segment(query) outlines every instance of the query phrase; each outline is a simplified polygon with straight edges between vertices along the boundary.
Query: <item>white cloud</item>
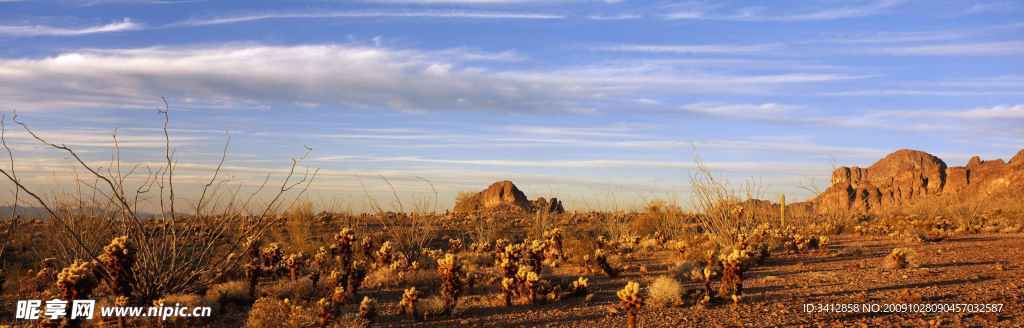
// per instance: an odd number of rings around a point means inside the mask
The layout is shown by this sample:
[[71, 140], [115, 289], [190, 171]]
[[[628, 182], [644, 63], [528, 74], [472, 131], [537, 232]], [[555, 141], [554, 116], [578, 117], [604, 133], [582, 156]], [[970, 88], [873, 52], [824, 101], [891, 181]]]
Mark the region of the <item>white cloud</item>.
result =
[[598, 111], [620, 99], [634, 99], [639, 94], [651, 97], [681, 93], [766, 93], [789, 85], [855, 79], [861, 76], [800, 72], [752, 75], [726, 75], [680, 70], [668, 65], [626, 63], [557, 69], [496, 70], [478, 66], [479, 62], [521, 59], [517, 54], [508, 52], [490, 53], [460, 49], [425, 51], [331, 44], [294, 46], [235, 45], [215, 47], [152, 48], [72, 51], [51, 57], [26, 59], [0, 59], [0, 97], [19, 110], [42, 109], [112, 107], [121, 108], [155, 108], [160, 96], [168, 96], [178, 106], [193, 108], [254, 108], [263, 109], [300, 104], [314, 104], [318, 107], [350, 109], [389, 109], [412, 112], [430, 110], [568, 111]]
[[510, 12], [476, 11], [449, 10], [445, 11], [436, 10], [426, 11], [339, 11], [317, 12], [284, 12], [202, 18], [190, 19], [170, 24], [165, 27], [190, 27], [231, 24], [268, 20], [289, 19], [315, 19], [338, 18], [431, 18], [446, 19], [451, 18], [474, 19], [510, 19], [543, 20], [564, 19], [563, 15], [536, 13]]
[[93, 34], [106, 33], [129, 31], [142, 29], [143, 25], [133, 22], [130, 18], [125, 18], [121, 21], [103, 25], [87, 27], [75, 28], [58, 27], [42, 25], [0, 25], [0, 35], [23, 37], [40, 36], [73, 36]]

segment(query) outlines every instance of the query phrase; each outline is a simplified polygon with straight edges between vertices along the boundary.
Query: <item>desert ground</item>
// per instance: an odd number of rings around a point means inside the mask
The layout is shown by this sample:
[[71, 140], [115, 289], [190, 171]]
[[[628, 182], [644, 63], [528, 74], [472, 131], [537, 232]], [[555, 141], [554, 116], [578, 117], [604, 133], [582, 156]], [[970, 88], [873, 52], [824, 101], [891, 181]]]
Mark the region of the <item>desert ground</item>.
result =
[[[637, 209], [610, 211], [567, 211], [559, 198], [530, 198], [511, 181], [498, 181], [481, 191], [463, 193], [448, 212], [317, 213], [312, 203], [300, 201], [283, 208], [266, 207], [259, 215], [226, 205], [221, 213], [140, 218], [130, 206], [43, 208], [50, 217], [10, 220], [4, 229], [1, 323], [6, 326], [103, 326], [312, 327], [397, 326], [748, 327], [864, 326], [951, 327], [1021, 326], [1024, 291], [1024, 212], [1019, 197], [1024, 150], [1009, 162], [973, 160], [965, 167], [946, 167], [941, 160], [921, 151], [898, 151], [867, 168], [837, 168], [831, 185], [812, 200], [787, 204], [784, 196], [776, 202], [744, 196], [707, 172], [692, 178], [696, 197], [690, 209], [656, 199]], [[24, 319], [18, 300], [94, 299], [98, 308], [168, 306], [211, 309], [209, 317], [132, 317], [95, 314], [95, 319], [50, 318]], [[957, 170], [972, 178], [958, 181]]]

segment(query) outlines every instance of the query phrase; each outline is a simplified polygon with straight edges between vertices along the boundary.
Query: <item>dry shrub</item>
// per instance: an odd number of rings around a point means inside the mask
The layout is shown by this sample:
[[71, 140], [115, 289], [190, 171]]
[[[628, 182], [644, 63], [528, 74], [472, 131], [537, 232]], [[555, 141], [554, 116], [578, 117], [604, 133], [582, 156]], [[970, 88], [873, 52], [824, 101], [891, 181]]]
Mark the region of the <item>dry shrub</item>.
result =
[[245, 327], [258, 328], [313, 327], [316, 323], [315, 311], [304, 308], [287, 300], [279, 300], [271, 298], [261, 298], [253, 304], [245, 323]]
[[208, 290], [205, 296], [207, 303], [218, 307], [223, 308], [228, 305], [245, 305], [250, 304], [253, 300], [249, 293], [247, 283], [243, 281], [233, 281], [214, 285]]
[[192, 308], [195, 307], [206, 306], [206, 302], [200, 295], [194, 294], [173, 294], [162, 297], [153, 303], [156, 304], [163, 304], [166, 306], [178, 306], [178, 305]]
[[293, 281], [291, 280], [285, 280], [279, 281], [264, 290], [264, 293], [273, 297], [280, 299], [305, 300], [311, 300], [315, 298], [318, 290], [310, 278], [306, 277], [302, 277]]
[[673, 234], [684, 230], [686, 214], [681, 207], [677, 204], [662, 200], [651, 200], [644, 205], [643, 211], [634, 218], [631, 223], [631, 230], [636, 234], [642, 236], [651, 236], [658, 232], [665, 234]]
[[681, 283], [673, 277], [667, 276], [658, 276], [651, 284], [648, 288], [648, 299], [651, 304], [657, 307], [667, 307], [680, 305], [682, 304], [684, 289]]
[[883, 262], [883, 266], [887, 269], [893, 270], [911, 267], [917, 267], [918, 265], [916, 257], [916, 252], [908, 248], [895, 248], [889, 255], [884, 258]]

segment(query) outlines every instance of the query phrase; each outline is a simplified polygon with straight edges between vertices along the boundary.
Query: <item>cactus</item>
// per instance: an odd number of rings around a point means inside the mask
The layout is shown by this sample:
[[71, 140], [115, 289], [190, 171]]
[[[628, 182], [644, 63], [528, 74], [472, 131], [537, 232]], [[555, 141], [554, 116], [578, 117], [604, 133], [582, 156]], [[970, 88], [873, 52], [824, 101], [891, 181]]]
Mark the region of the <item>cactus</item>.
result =
[[606, 275], [611, 278], [615, 278], [619, 275], [619, 270], [611, 266], [607, 259], [606, 255], [602, 249], [596, 249], [593, 259], [595, 263], [599, 266]]
[[402, 313], [411, 316], [409, 317], [415, 321], [423, 320], [416, 306], [419, 298], [419, 293], [415, 287], [410, 287], [404, 291], [400, 304]]
[[372, 323], [376, 319], [377, 315], [377, 304], [376, 300], [367, 296], [364, 296], [363, 300], [360, 302], [358, 315], [360, 319]]
[[453, 312], [458, 303], [458, 299], [464, 288], [463, 280], [465, 274], [462, 270], [462, 266], [455, 254], [447, 253], [444, 258], [438, 261], [438, 273], [441, 278], [441, 294], [444, 304], [442, 314], [449, 315]]
[[785, 226], [785, 221], [786, 203], [786, 199], [784, 194], [781, 194], [779, 204], [780, 202], [780, 226], [783, 227]]
[[640, 309], [643, 305], [644, 301], [640, 292], [640, 284], [634, 281], [630, 281], [623, 289], [618, 291], [617, 295], [620, 301], [619, 306], [621, 309], [627, 313], [627, 326], [630, 328], [636, 328], [637, 315]]
[[584, 277], [580, 277], [576, 280], [571, 283], [572, 290], [572, 294], [576, 296], [582, 296], [588, 293], [589, 282], [588, 278]]
[[136, 250], [128, 241], [128, 236], [121, 236], [113, 239], [109, 244], [104, 247], [102, 252], [98, 259], [104, 266], [107, 270], [109, 284], [115, 295], [120, 296], [130, 297], [132, 293], [131, 281], [133, 276], [132, 267], [136, 258]]
[[284, 261], [284, 265], [288, 268], [289, 272], [289, 279], [293, 281], [297, 279], [298, 276], [301, 272], [301, 270], [305, 263], [305, 256], [301, 253], [296, 253], [290, 255], [286, 257]]

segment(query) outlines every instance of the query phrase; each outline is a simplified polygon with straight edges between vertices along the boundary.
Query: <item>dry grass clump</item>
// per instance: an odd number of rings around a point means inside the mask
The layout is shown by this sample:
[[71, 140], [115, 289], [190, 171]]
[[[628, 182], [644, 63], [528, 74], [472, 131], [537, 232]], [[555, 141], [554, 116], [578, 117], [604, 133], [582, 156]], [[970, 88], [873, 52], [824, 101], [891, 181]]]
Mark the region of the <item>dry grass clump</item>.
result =
[[315, 312], [294, 303], [287, 299], [283, 300], [279, 300], [271, 298], [259, 298], [253, 305], [246, 319], [245, 326], [251, 328], [311, 327], [316, 326], [317, 322], [313, 314]]
[[620, 301], [617, 306], [621, 310], [627, 313], [627, 326], [630, 328], [637, 328], [637, 319], [639, 311], [644, 304], [644, 299], [640, 291], [640, 284], [634, 281], [629, 281], [625, 287], [617, 292], [617, 296]]
[[318, 291], [317, 287], [309, 277], [303, 277], [295, 280], [286, 280], [278, 281], [269, 287], [265, 289], [264, 294], [280, 299], [305, 300], [313, 300]]
[[892, 270], [917, 267], [918, 263], [916, 257], [916, 253], [914, 250], [907, 248], [894, 248], [891, 253], [884, 258], [883, 263], [884, 268]]
[[213, 285], [206, 293], [205, 298], [207, 303], [216, 306], [219, 310], [231, 305], [246, 305], [252, 303], [255, 299], [249, 294], [247, 282], [242, 281], [232, 281]]
[[660, 307], [666, 307], [682, 305], [684, 288], [680, 282], [672, 277], [668, 276], [658, 276], [651, 284], [648, 288], [648, 299], [653, 306]]

